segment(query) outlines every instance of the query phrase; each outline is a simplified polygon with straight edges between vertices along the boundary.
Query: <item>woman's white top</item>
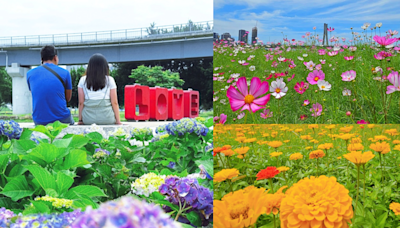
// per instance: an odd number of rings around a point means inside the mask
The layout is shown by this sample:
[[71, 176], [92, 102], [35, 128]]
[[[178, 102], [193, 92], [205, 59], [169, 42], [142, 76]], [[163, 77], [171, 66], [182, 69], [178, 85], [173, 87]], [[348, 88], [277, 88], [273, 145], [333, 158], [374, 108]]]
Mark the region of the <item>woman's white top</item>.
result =
[[86, 86], [86, 76], [82, 76], [78, 84], [78, 88], [82, 88], [84, 90], [85, 98], [85, 99], [96, 100], [106, 99], [110, 99], [110, 90], [112, 89], [116, 89], [117, 87], [114, 78], [110, 76], [107, 76], [106, 85], [103, 89], [95, 91], [93, 91], [91, 87], [90, 91]]

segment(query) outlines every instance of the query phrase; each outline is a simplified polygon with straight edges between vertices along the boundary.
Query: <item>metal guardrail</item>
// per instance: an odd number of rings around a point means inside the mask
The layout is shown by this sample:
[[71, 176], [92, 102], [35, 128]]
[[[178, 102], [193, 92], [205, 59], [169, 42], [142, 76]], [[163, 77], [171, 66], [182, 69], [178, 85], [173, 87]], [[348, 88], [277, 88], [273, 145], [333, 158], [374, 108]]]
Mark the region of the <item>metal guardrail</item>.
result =
[[160, 38], [174, 35], [183, 35], [189, 33], [194, 34], [198, 33], [213, 32], [213, 21], [206, 21], [204, 22], [196, 22], [181, 24], [166, 26], [159, 26], [152, 28], [151, 27], [131, 29], [90, 32], [63, 34], [41, 35], [6, 37], [0, 37], [0, 47], [26, 47], [31, 46], [54, 45], [73, 45], [89, 43], [110, 42], [120, 42], [130, 40], [137, 40], [148, 39], [154, 37]]

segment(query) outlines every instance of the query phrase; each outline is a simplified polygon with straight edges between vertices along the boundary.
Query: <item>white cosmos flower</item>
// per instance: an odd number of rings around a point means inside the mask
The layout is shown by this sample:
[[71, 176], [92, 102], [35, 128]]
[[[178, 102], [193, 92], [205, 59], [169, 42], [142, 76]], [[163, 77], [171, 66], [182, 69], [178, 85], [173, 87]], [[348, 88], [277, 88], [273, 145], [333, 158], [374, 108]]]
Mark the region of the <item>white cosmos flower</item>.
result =
[[334, 46], [333, 50], [335, 51], [339, 51], [340, 49], [340, 47], [336, 46]]
[[363, 26], [360, 27], [365, 30], [366, 28], [367, 30], [367, 27], [363, 25]]
[[307, 54], [303, 54], [303, 57], [307, 57], [309, 55]]
[[245, 113], [244, 112], [240, 113], [237, 117], [238, 119], [242, 119], [245, 115]]
[[370, 23], [364, 23], [364, 27], [365, 25], [367, 28], [372, 24]]
[[328, 84], [330, 83], [324, 80], [318, 80], [317, 84], [320, 90], [326, 91], [330, 91], [331, 89], [331, 84]]
[[255, 57], [255, 55], [251, 55], [248, 57], [253, 58]]
[[351, 90], [347, 89], [344, 89], [342, 92], [343, 96], [351, 96]]
[[301, 61], [305, 60], [301, 57], [299, 57], [297, 58]]
[[245, 60], [239, 60], [238, 63], [240, 64], [244, 64], [245, 62]]
[[230, 75], [231, 77], [236, 79], [237, 78], [240, 76], [240, 73], [234, 73]]
[[283, 61], [286, 59], [283, 57], [278, 57], [278, 61], [282, 62]]
[[254, 71], [255, 70], [255, 66], [250, 66], [249, 69], [250, 71]]
[[380, 28], [382, 25], [382, 23], [376, 23], [376, 27]]
[[287, 88], [285, 82], [283, 82], [283, 78], [278, 78], [277, 80], [272, 82], [270, 88], [270, 92], [272, 92], [272, 96], [273, 96], [277, 99], [281, 98], [281, 97], [285, 96], [288, 90], [288, 86]]

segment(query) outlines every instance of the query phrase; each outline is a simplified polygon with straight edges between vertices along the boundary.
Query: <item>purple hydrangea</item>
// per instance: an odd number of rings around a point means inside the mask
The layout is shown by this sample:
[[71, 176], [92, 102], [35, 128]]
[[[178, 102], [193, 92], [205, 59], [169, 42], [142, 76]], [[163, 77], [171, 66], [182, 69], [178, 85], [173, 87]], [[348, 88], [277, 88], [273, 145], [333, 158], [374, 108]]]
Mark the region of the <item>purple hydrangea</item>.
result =
[[182, 136], [186, 134], [187, 133], [194, 133], [198, 135], [199, 136], [206, 136], [209, 130], [205, 125], [199, 122], [194, 119], [187, 118], [183, 118], [182, 120], [176, 121], [173, 122], [156, 128], [156, 133], [166, 132], [170, 135], [178, 136]]
[[76, 210], [72, 212], [64, 212], [60, 214], [48, 214], [30, 215], [18, 217], [16, 221], [14, 221], [16, 222], [11, 224], [10, 228], [65, 228], [69, 227], [71, 223], [73, 223], [76, 219], [78, 217], [82, 215], [82, 213], [80, 210]]
[[[187, 213], [193, 211], [197, 212], [202, 219], [202, 225], [206, 226], [212, 221], [213, 207], [213, 192], [209, 190], [209, 189], [199, 185], [197, 179], [193, 178], [181, 178], [172, 176], [166, 178], [165, 183], [159, 187], [159, 192], [167, 197], [165, 199], [179, 207], [180, 204], [185, 206], [181, 209], [189, 208], [184, 212]], [[183, 217], [178, 220], [185, 223], [189, 223], [187, 219]], [[172, 211], [171, 207], [165, 206], [162, 207], [168, 212]]]
[[99, 208], [95, 210], [90, 207], [87, 208], [84, 214], [75, 221], [71, 226], [71, 228], [124, 228], [154, 227], [173, 228], [180, 228], [180, 225], [172, 220], [169, 215], [165, 213], [159, 206], [153, 204], [149, 204], [144, 201], [141, 201], [129, 196], [125, 196], [115, 201], [111, 201], [101, 204]]
[[15, 214], [11, 211], [3, 207], [1, 208], [0, 209], [0, 227], [8, 227], [10, 223], [11, 218], [15, 216]]

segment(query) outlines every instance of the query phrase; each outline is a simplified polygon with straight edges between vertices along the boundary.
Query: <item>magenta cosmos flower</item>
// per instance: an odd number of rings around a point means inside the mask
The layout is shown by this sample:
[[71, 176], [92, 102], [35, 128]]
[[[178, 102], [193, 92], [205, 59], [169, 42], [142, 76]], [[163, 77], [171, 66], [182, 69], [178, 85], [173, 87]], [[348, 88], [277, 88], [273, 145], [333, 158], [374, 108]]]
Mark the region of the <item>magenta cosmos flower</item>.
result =
[[323, 80], [325, 79], [325, 75], [322, 70], [314, 70], [314, 71], [309, 73], [307, 79], [308, 82], [312, 85], [313, 85], [317, 84], [318, 80]]
[[300, 94], [302, 94], [308, 89], [309, 85], [308, 83], [303, 82], [299, 83], [299, 81], [294, 87], [294, 88], [296, 91], [297, 92]]
[[393, 84], [394, 85], [387, 86], [387, 90], [386, 93], [388, 94], [392, 93], [396, 91], [400, 91], [400, 76], [398, 72], [397, 71], [393, 71], [393, 72], [389, 74], [387, 78], [388, 78], [389, 82]]
[[356, 77], [356, 72], [353, 70], [349, 70], [351, 71], [347, 71], [341, 74], [342, 80], [343, 81], [351, 81], [355, 79]]
[[225, 124], [225, 123], [227, 119], [227, 114], [226, 116], [223, 112], [220, 116], [219, 118], [218, 116], [214, 117], [213, 121], [214, 119], [214, 123], [215, 123], [219, 120], [218, 124]]
[[397, 38], [388, 38], [388, 39], [384, 36], [381, 37], [377, 35], [376, 34], [373, 38], [377, 43], [383, 46], [386, 46], [396, 42], [397, 40]]
[[321, 115], [322, 111], [322, 105], [318, 103], [314, 104], [313, 104], [312, 108], [309, 110], [312, 112], [312, 116], [316, 117]]
[[246, 110], [252, 111], [254, 114], [258, 110], [263, 108], [267, 104], [270, 99], [270, 94], [263, 97], [259, 97], [266, 94], [269, 89], [269, 85], [268, 82], [263, 82], [257, 77], [253, 77], [250, 84], [250, 90], [247, 84], [246, 77], [240, 77], [236, 84], [239, 90], [237, 90], [232, 86], [229, 87], [227, 91], [227, 96], [229, 99], [232, 111], [236, 111], [242, 108], [241, 111]]

